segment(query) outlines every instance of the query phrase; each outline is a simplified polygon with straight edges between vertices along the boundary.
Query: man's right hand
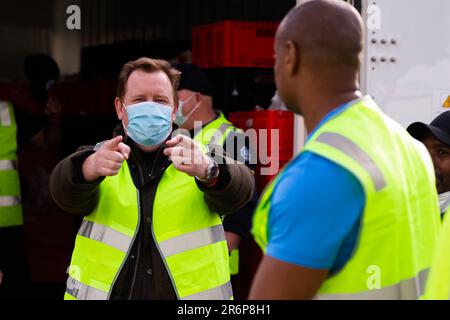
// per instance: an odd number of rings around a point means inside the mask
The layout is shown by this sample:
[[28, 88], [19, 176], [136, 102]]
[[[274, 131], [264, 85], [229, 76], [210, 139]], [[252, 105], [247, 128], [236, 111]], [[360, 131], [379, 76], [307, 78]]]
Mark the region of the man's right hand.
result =
[[82, 169], [84, 177], [87, 182], [92, 182], [101, 177], [112, 176], [117, 175], [121, 167], [123, 162], [129, 158], [130, 151], [130, 147], [122, 142], [123, 138], [122, 136], [118, 136], [113, 139], [105, 142], [101, 146], [98, 150], [84, 161]]

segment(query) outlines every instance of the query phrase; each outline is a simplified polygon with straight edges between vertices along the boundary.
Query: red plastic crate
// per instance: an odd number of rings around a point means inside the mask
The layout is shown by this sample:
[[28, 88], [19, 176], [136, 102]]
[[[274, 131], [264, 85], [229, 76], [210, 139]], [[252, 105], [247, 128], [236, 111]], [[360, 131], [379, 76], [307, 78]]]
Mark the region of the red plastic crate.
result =
[[[290, 160], [293, 156], [294, 128], [294, 115], [291, 111], [272, 110], [267, 111], [239, 112], [229, 113], [229, 120], [236, 126], [244, 130], [251, 129], [255, 129], [257, 132], [257, 141], [253, 141], [253, 145], [257, 148], [258, 158], [258, 164], [262, 160], [259, 156], [263, 141], [260, 138], [261, 129], [267, 129], [267, 150], [263, 148], [262, 153], [267, 155], [272, 161], [285, 162]], [[272, 152], [271, 139], [273, 133], [272, 133], [271, 129], [278, 129], [279, 137], [279, 142], [278, 157]]]
[[194, 27], [192, 30], [192, 59], [193, 63], [204, 68], [227, 67], [251, 67], [270, 68], [274, 65], [273, 48], [274, 38], [279, 22], [253, 22], [231, 21], [224, 21], [217, 23]]
[[[94, 81], [58, 82], [49, 94], [57, 98], [63, 106], [63, 114], [68, 115], [108, 115], [115, 114], [114, 101], [116, 94], [117, 80], [98, 80]], [[42, 107], [38, 106], [31, 98], [28, 85], [24, 83], [6, 82], [0, 82], [0, 100], [9, 101], [30, 113], [39, 114], [43, 112]]]

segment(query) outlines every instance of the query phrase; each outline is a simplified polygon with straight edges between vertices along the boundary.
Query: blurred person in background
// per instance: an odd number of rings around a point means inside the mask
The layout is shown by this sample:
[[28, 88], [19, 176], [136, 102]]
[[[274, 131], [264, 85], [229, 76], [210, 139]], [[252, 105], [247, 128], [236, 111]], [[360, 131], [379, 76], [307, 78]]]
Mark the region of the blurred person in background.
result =
[[[255, 162], [250, 160], [254, 160], [256, 156], [253, 149], [241, 130], [237, 129], [226, 118], [222, 112], [214, 108], [213, 103], [213, 86], [207, 74], [200, 68], [191, 64], [181, 64], [174, 67], [181, 72], [181, 79], [178, 88], [178, 94], [180, 101], [175, 120], [175, 124], [180, 128], [188, 130], [192, 137], [195, 133], [200, 134], [202, 130], [212, 124], [216, 124], [223, 133], [223, 140], [221, 145], [226, 153], [235, 160], [246, 164], [248, 168], [254, 172], [255, 168]], [[242, 240], [250, 235], [252, 215], [257, 203], [258, 197], [256, 191], [251, 201], [237, 212], [228, 215], [224, 217], [223, 222], [229, 253], [230, 251], [230, 270], [232, 277], [232, 281], [235, 288], [234, 292], [240, 292], [236, 290], [239, 285], [239, 246]], [[234, 150], [228, 150], [227, 146], [232, 147]], [[247, 297], [234, 297], [238, 299]]]
[[421, 122], [416, 122], [410, 125], [407, 130], [414, 138], [422, 142], [428, 150], [431, 156], [435, 168], [436, 180], [436, 187], [439, 194], [439, 203], [443, 226], [440, 234], [440, 238], [435, 252], [433, 264], [431, 268], [426, 290], [425, 298], [431, 300], [450, 300], [450, 199], [450, 111], [446, 111], [439, 115], [428, 125]]
[[[59, 68], [55, 61], [49, 56], [42, 54], [27, 56], [24, 66], [27, 79], [31, 106], [14, 105], [8, 101], [0, 101], [0, 143], [2, 147], [0, 151], [0, 269], [3, 273], [3, 285], [0, 289], [0, 299], [19, 299], [27, 296], [27, 290], [30, 280], [24, 248], [23, 219], [23, 212], [19, 173], [17, 163], [17, 152], [29, 144], [47, 150], [58, 146], [60, 137], [61, 105], [57, 99], [48, 96], [50, 91], [59, 77]], [[31, 112], [27, 110], [36, 110], [36, 112]]]

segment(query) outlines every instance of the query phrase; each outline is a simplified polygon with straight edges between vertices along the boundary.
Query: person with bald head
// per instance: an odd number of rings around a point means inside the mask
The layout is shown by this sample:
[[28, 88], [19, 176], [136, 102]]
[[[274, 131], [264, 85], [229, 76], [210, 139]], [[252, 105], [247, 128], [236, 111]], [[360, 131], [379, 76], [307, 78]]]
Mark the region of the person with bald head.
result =
[[439, 211], [432, 160], [424, 147], [416, 141], [398, 124], [383, 113], [372, 98], [361, 94], [358, 82], [363, 46], [364, 26], [360, 14], [347, 2], [335, 0], [310, 0], [292, 9], [280, 24], [275, 40], [275, 80], [280, 97], [290, 110], [304, 117], [308, 135], [303, 151], [291, 161], [266, 189], [255, 213], [252, 233], [265, 253], [252, 285], [249, 299], [418, 299], [422, 294], [439, 226]]

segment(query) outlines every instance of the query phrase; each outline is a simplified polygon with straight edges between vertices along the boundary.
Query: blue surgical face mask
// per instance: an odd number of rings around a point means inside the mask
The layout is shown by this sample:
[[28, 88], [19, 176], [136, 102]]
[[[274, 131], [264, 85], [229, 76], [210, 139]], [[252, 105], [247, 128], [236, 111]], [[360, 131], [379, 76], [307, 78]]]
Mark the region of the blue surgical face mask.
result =
[[145, 147], [150, 147], [157, 146], [164, 142], [170, 135], [172, 127], [171, 117], [173, 109], [169, 106], [151, 101], [144, 102], [131, 105], [125, 108], [128, 116], [128, 125], [125, 129], [128, 136], [137, 143]]
[[197, 104], [188, 115], [185, 116], [183, 113], [183, 109], [184, 105], [196, 94], [192, 94], [189, 98], [183, 101], [181, 99], [179, 102], [179, 106], [177, 111], [175, 120], [174, 122], [180, 127], [184, 124], [193, 113], [197, 110], [200, 105], [200, 103]]

